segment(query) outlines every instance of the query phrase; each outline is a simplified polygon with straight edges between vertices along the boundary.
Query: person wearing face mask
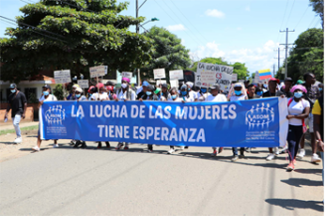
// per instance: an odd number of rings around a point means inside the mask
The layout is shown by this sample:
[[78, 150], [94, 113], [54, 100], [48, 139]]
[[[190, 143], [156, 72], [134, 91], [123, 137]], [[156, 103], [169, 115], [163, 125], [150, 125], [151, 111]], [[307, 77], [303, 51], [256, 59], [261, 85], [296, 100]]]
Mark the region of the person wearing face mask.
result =
[[149, 81], [143, 80], [142, 85], [138, 90], [139, 93], [137, 93], [137, 100], [139, 100], [142, 96], [146, 94], [147, 88], [150, 84], [147, 82]]
[[180, 89], [180, 92], [179, 96], [182, 100], [183, 99], [184, 102], [194, 102], [195, 100], [195, 98], [190, 96], [188, 88], [189, 87], [185, 84], [183, 84]]
[[17, 137], [13, 142], [17, 144], [22, 142], [21, 130], [20, 129], [19, 125], [21, 118], [24, 120], [27, 107], [27, 100], [25, 94], [17, 89], [17, 87], [15, 83], [11, 83], [13, 84], [10, 84], [10, 89], [11, 93], [8, 98], [8, 104], [4, 118], [6, 122], [8, 118], [8, 113], [11, 108], [11, 115], [13, 123], [13, 125], [15, 129]]
[[71, 91], [71, 92], [68, 96], [68, 97], [64, 99], [66, 100], [75, 100], [76, 99], [75, 96], [75, 89], [79, 87], [81, 87], [77, 84], [73, 84]]
[[83, 95], [83, 90], [79, 87], [77, 88], [76, 88], [75, 92], [75, 96], [77, 101], [86, 101], [87, 100], [86, 96]]
[[[234, 101], [247, 100], [247, 92], [243, 84], [241, 83], [235, 83], [230, 90], [228, 95], [229, 101]], [[241, 147], [240, 150], [240, 155], [238, 158], [238, 151], [237, 147], [234, 147], [232, 148], [233, 152], [233, 156], [232, 160], [233, 162], [237, 161], [239, 157], [242, 158], [244, 158], [244, 154], [245, 148]]]
[[308, 93], [305, 87], [301, 85], [296, 85], [290, 90], [294, 94], [293, 98], [289, 99], [288, 104], [288, 114], [286, 118], [289, 120], [289, 127], [287, 139], [288, 145], [289, 160], [290, 162], [287, 168], [288, 171], [292, 171], [294, 169], [296, 161], [296, 157], [299, 146], [300, 140], [305, 130], [307, 129], [305, 125], [304, 120], [309, 115], [310, 107], [310, 103], [303, 98], [303, 93]]
[[94, 86], [90, 86], [88, 90], [88, 100], [91, 100], [92, 95], [97, 92], [97, 88]]
[[203, 87], [202, 88], [201, 86], [200, 91], [198, 95], [198, 101], [202, 101], [201, 102], [206, 100], [207, 96], [211, 93], [209, 93], [207, 88]]
[[169, 91], [168, 93], [168, 87], [166, 83], [164, 83], [163, 85], [162, 83], [161, 96], [161, 101], [169, 101], [171, 99], [171, 95]]
[[[51, 93], [51, 87], [48, 85], [44, 85], [43, 87], [43, 91], [42, 95], [39, 99], [39, 106], [41, 107], [43, 105], [44, 101], [57, 101], [57, 98], [53, 95]], [[40, 129], [39, 127], [37, 141], [37, 145], [31, 149], [35, 151], [40, 151], [40, 148], [42, 140], [41, 141], [40, 134]], [[59, 147], [57, 143], [57, 140], [54, 140], [54, 143], [53, 148], [55, 148]]]
[[198, 101], [198, 96], [196, 92], [194, 91], [193, 90], [193, 84], [194, 86], [193, 82], [188, 81], [187, 83], [186, 81], [187, 89], [189, 97], [191, 97], [193, 101]]
[[[116, 101], [135, 101], [136, 99], [136, 95], [134, 91], [130, 88], [129, 87], [130, 79], [125, 77], [123, 77], [121, 83], [121, 89], [117, 91], [116, 96], [115, 102]], [[119, 142], [116, 148], [116, 150], [120, 150], [123, 146], [123, 142]], [[125, 142], [125, 145], [124, 150], [128, 150], [129, 148], [129, 143], [127, 142]]]

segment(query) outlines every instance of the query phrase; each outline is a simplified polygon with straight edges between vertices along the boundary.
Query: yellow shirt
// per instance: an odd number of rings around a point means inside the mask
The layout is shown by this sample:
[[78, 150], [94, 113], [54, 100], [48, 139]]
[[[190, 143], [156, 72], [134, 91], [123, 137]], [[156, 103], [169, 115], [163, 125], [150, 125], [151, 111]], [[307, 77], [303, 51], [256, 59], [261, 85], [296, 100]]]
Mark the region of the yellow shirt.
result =
[[312, 112], [312, 114], [317, 115], [321, 115], [321, 108], [318, 100], [316, 100], [313, 107]]

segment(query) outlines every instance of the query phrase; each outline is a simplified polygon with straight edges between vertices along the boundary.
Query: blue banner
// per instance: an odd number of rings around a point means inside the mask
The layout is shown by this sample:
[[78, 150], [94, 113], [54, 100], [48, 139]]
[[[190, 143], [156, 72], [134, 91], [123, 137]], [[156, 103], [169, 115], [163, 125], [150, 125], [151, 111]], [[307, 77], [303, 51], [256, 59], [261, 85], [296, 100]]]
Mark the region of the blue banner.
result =
[[285, 145], [288, 127], [286, 98], [268, 98], [261, 99], [231, 102], [204, 102], [182, 103], [178, 102], [138, 101], [102, 101], [56, 101], [44, 102], [40, 110], [41, 139], [73, 139], [87, 141], [114, 141], [149, 144], [191, 146], [219, 147], [273, 147]]

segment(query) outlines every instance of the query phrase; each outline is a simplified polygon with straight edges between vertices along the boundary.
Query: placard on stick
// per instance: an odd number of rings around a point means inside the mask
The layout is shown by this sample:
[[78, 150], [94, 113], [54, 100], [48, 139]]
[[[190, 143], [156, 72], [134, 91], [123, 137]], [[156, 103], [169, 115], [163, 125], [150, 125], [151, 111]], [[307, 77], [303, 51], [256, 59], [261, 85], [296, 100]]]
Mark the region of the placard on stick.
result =
[[80, 87], [80, 88], [84, 89], [89, 88], [89, 80], [78, 80], [77, 82]]
[[54, 77], [56, 84], [60, 84], [67, 83], [71, 82], [71, 79], [70, 70], [68, 69], [64, 70], [62, 70], [54, 71]]
[[169, 79], [172, 80], [182, 80], [184, 79], [184, 75], [183, 70], [173, 70], [169, 71]]
[[162, 79], [166, 78], [165, 69], [163, 68], [159, 68], [161, 69], [154, 69], [153, 71], [154, 75], [154, 79]]
[[105, 75], [107, 72], [107, 66], [97, 66], [95, 67], [90, 67], [89, 69], [90, 73], [90, 77], [93, 78], [102, 76], [106, 76]]
[[122, 72], [122, 78], [125, 78], [123, 77], [128, 78], [129, 78], [131, 81], [133, 73], [131, 72]]
[[156, 82], [156, 86], [159, 86], [161, 84], [165, 84], [166, 82], [166, 80], [157, 80]]
[[177, 80], [170, 80], [170, 85], [172, 89], [174, 87], [178, 89], [179, 87], [179, 81]]

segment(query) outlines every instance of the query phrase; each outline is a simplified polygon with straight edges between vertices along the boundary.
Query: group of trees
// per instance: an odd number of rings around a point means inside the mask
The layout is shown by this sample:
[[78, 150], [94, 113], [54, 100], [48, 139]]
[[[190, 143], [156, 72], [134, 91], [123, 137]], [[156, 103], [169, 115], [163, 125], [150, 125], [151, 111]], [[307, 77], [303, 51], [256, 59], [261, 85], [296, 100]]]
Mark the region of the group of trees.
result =
[[[9, 38], [0, 38], [1, 58], [1, 79], [5, 81], [9, 80], [17, 82], [35, 75], [41, 70], [49, 70], [70, 69], [73, 76], [83, 74], [88, 78], [89, 67], [100, 65], [108, 65], [109, 71], [135, 71], [135, 68], [141, 68], [141, 78], [153, 78], [153, 68], [166, 68], [167, 74], [169, 70], [182, 69], [191, 69], [196, 72], [196, 63], [190, 68], [192, 64], [189, 55], [189, 51], [181, 43], [181, 39], [164, 28], [154, 27], [141, 34], [132, 33], [128, 28], [144, 21], [144, 17], [135, 18], [130, 16], [123, 16], [119, 13], [127, 8], [128, 3], [119, 3], [115, 0], [42, 0], [38, 3], [26, 5], [19, 10], [25, 15], [17, 17], [17, 28], [7, 28], [6, 33]], [[236, 62], [233, 66], [240, 79], [244, 79], [249, 74], [244, 64]], [[219, 64], [231, 65], [219, 58], [206, 58], [201, 61]]]

